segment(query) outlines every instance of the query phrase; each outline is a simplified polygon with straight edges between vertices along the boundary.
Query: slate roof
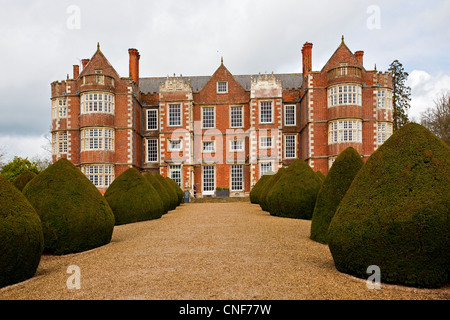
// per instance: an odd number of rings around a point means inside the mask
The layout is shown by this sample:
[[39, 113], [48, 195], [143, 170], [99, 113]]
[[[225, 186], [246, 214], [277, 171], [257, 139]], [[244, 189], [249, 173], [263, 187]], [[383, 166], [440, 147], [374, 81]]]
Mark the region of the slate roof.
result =
[[[303, 74], [299, 73], [290, 73], [288, 74], [273, 74], [277, 79], [281, 80], [283, 90], [284, 89], [298, 89], [302, 86]], [[150, 77], [148, 78], [140, 78], [139, 83], [140, 91], [145, 94], [152, 93], [159, 93], [159, 88], [160, 84], [164, 82], [168, 77], [156, 77], [152, 78]], [[189, 77], [183, 76], [182, 78], [186, 81], [190, 80], [191, 85], [194, 93], [200, 92], [205, 85], [209, 80], [212, 76], [195, 76]], [[250, 82], [252, 76], [255, 78], [259, 75], [235, 75], [234, 77], [239, 84], [246, 90], [250, 91]]]

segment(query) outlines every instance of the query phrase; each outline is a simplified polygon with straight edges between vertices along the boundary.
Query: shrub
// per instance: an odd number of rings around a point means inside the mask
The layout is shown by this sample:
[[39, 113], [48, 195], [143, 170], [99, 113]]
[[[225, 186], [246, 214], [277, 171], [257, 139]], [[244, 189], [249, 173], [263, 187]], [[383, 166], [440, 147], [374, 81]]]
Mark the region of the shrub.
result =
[[164, 205], [157, 191], [143, 175], [135, 168], [129, 168], [118, 176], [111, 184], [106, 191], [104, 195], [110, 206], [115, 216], [115, 224], [119, 225], [155, 219], [160, 218], [164, 212]]
[[44, 238], [45, 252], [56, 254], [64, 254], [85, 251], [109, 243], [111, 239], [114, 226], [114, 216], [108, 204], [94, 185], [69, 161], [62, 158], [38, 175], [25, 186], [23, 192], [40, 217], [42, 223]]
[[419, 287], [439, 287], [449, 281], [450, 255], [450, 150], [443, 142], [422, 126], [411, 123], [396, 131], [377, 151], [372, 154], [355, 178], [346, 194], [338, 207], [329, 227], [328, 236], [329, 247], [337, 269], [342, 272], [348, 273], [358, 277], [367, 278], [366, 270], [371, 265], [377, 265], [381, 271], [381, 281], [388, 283], [394, 283]]
[[177, 198], [178, 200], [177, 205], [180, 205], [183, 201], [184, 197], [184, 193], [179, 185], [172, 179], [168, 177], [165, 178], [172, 187], [176, 192], [177, 194]]
[[326, 177], [325, 176], [321, 171], [316, 171], [317, 176], [319, 177], [322, 182], [324, 181]]
[[160, 181], [161, 185], [164, 186], [170, 198], [170, 205], [169, 210], [174, 210], [178, 205], [178, 195], [175, 189], [163, 176], [159, 174], [156, 174], [154, 175], [157, 180]]
[[351, 184], [354, 178], [364, 163], [361, 157], [355, 149], [351, 147], [349, 147], [342, 152], [336, 159], [328, 173], [324, 181], [318, 194], [312, 218], [310, 239], [323, 243], [327, 243], [327, 234], [330, 223], [338, 206]]
[[22, 173], [14, 179], [13, 184], [19, 191], [22, 191], [26, 184], [33, 179], [37, 175], [35, 172], [27, 170]]
[[40, 261], [44, 246], [44, 240], [41, 222], [37, 213], [22, 193], [4, 178], [0, 176], [0, 287], [2, 287], [20, 282], [30, 278], [35, 274]]
[[259, 196], [261, 191], [265, 184], [274, 173], [271, 171], [269, 171], [264, 174], [253, 187], [250, 192], [250, 199], [251, 203], [258, 204], [259, 204]]
[[275, 184], [281, 177], [286, 170], [285, 168], [280, 168], [273, 176], [272, 174], [266, 183], [265, 183], [260, 192], [259, 198], [259, 202], [261, 209], [265, 211], [269, 211], [269, 208], [267, 200], [267, 195], [271, 189]]
[[266, 199], [270, 214], [276, 216], [301, 219], [311, 219], [318, 192], [322, 182], [318, 176], [304, 160], [297, 159], [287, 168], [285, 172], [273, 186], [267, 194]]
[[171, 199], [169, 194], [167, 190], [167, 186], [163, 185], [159, 179], [153, 174], [149, 173], [148, 173], [143, 176], [147, 179], [157, 192], [161, 199], [163, 204], [164, 209], [164, 213], [167, 213], [170, 209], [171, 211]]

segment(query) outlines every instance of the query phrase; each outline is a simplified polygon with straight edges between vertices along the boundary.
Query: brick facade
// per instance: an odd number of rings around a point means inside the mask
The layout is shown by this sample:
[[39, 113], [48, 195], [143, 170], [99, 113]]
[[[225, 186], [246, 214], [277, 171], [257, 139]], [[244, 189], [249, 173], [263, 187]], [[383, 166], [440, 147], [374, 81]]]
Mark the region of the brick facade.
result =
[[198, 196], [215, 196], [217, 188], [229, 190], [230, 197], [246, 195], [266, 170], [275, 171], [298, 158], [305, 159], [315, 171], [319, 170], [326, 174], [334, 158], [348, 146], [352, 146], [366, 159], [392, 133], [391, 80], [390, 74], [366, 70], [363, 65], [363, 51], [358, 51], [353, 54], [343, 41], [321, 71], [312, 71], [312, 43], [305, 43], [302, 49], [303, 73], [279, 74], [232, 75], [222, 62], [213, 76], [149, 78], [139, 77], [139, 51], [129, 48], [129, 77], [120, 77], [98, 47], [91, 59], [83, 59], [81, 73], [78, 65], [73, 67], [73, 78], [51, 83], [52, 114], [53, 162], [62, 157], [67, 158], [80, 168], [103, 193], [113, 179], [128, 168], [134, 167], [143, 172], [157, 172], [175, 179], [184, 190], [195, 191]]

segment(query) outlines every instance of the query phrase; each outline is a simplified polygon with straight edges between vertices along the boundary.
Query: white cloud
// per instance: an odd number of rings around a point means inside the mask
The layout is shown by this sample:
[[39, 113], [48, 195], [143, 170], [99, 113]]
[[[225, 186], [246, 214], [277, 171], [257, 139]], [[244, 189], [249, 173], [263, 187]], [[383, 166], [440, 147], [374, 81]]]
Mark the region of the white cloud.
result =
[[8, 135], [6, 136], [0, 136], [0, 150], [6, 153], [3, 159], [2, 157], [2, 162], [9, 162], [16, 156], [23, 158], [27, 158], [31, 160], [36, 157], [42, 158], [46, 158], [51, 155], [42, 147], [48, 147], [48, 140], [43, 136], [24, 136]]
[[450, 76], [441, 72], [434, 74], [429, 74], [428, 72], [421, 70], [413, 70], [409, 75], [407, 85], [411, 87], [411, 107], [409, 111], [409, 119], [417, 121], [420, 119], [420, 114], [428, 108], [434, 106], [434, 101], [440, 93], [450, 89]]

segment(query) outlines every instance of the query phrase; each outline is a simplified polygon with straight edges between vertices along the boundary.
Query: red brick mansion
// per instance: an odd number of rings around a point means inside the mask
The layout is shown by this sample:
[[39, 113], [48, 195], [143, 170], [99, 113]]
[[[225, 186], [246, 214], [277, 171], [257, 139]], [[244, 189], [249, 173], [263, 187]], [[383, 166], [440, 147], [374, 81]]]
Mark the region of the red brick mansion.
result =
[[325, 174], [339, 153], [351, 145], [366, 159], [392, 134], [392, 82], [390, 74], [364, 68], [362, 50], [352, 53], [343, 40], [321, 71], [312, 71], [312, 43], [304, 43], [302, 50], [303, 69], [301, 73], [277, 74], [232, 75], [222, 62], [212, 76], [139, 77], [139, 54], [136, 49], [129, 49], [129, 77], [121, 77], [108, 61], [98, 46], [92, 58], [82, 60], [82, 71], [78, 65], [73, 66], [73, 77], [63, 81], [55, 81], [51, 85], [53, 161], [63, 157], [72, 161], [103, 193], [117, 176], [131, 166], [143, 172], [158, 172], [173, 179], [185, 190], [196, 190], [199, 196], [214, 195], [217, 188], [229, 189], [230, 196], [241, 196], [249, 192], [261, 175], [270, 170], [275, 172], [298, 158], [304, 159], [316, 171], [320, 170]]

